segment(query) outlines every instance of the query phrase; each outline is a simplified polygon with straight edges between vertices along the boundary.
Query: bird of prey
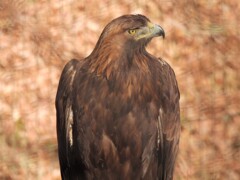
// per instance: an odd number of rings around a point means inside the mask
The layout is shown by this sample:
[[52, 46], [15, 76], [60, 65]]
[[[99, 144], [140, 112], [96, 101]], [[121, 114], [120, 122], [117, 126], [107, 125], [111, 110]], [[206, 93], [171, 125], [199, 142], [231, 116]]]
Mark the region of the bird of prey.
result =
[[179, 100], [180, 95], [174, 71], [167, 62], [147, 52], [146, 45], [155, 37], [160, 36], [164, 37], [165, 33], [162, 27], [151, 22], [146, 16], [139, 15], [124, 15], [113, 20], [105, 27], [92, 53], [87, 57], [81, 60], [72, 60], [67, 63], [63, 70], [56, 95], [57, 129], [58, 149], [61, 174], [63, 180], [76, 180], [80, 179], [87, 180], [136, 180], [140, 179], [151, 180], [168, 180], [173, 179], [174, 166], [177, 154], [180, 134]]

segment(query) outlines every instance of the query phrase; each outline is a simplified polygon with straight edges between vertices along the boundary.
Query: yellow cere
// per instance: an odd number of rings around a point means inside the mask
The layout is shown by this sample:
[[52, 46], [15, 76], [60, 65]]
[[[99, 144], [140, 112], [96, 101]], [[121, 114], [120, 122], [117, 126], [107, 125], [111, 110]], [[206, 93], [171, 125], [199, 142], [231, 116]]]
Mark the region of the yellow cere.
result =
[[150, 29], [154, 28], [154, 24], [150, 22], [148, 22], [147, 25], [149, 28]]

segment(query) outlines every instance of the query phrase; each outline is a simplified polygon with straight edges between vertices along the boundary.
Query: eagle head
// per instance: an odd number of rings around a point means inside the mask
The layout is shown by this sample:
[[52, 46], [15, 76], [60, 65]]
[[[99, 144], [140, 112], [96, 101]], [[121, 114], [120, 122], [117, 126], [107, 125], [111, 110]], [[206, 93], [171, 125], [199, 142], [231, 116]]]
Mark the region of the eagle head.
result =
[[112, 20], [104, 29], [101, 35], [97, 44], [97, 45], [106, 44], [111, 44], [111, 46], [113, 46], [118, 49], [124, 49], [128, 48], [132, 49], [145, 46], [150, 42], [153, 37], [162, 36], [163, 38], [165, 37], [165, 33], [162, 27], [151, 22], [148, 18], [143, 15], [138, 14], [136, 15], [124, 15]]
[[[139, 15], [124, 15], [112, 20], [109, 24], [107, 24], [102, 33], [93, 51], [88, 58], [91, 72], [95, 72], [99, 75], [104, 73], [107, 78], [114, 72], [118, 72], [122, 71], [126, 67], [131, 67], [132, 62], [136, 62], [138, 65], [136, 66], [142, 66], [147, 67], [145, 63], [140, 63], [140, 61], [144, 61], [147, 59], [143, 56], [148, 53], [145, 48], [152, 38], [159, 36], [166, 37], [163, 29], [161, 26], [154, 24], [146, 17], [138, 14]], [[141, 69], [146, 69], [145, 67]]]

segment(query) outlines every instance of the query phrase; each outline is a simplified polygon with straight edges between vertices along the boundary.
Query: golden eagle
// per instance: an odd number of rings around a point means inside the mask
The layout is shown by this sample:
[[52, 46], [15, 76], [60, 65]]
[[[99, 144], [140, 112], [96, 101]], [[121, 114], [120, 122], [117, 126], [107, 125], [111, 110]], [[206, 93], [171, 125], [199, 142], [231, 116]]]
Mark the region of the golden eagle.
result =
[[180, 96], [176, 79], [174, 72], [168, 63], [161, 59], [155, 57], [147, 52], [145, 48], [153, 37], [161, 36], [165, 36], [164, 30], [158, 25], [153, 24], [148, 18], [142, 15], [124, 15], [111, 21], [104, 29], [94, 49], [90, 55], [82, 60], [71, 60], [65, 67], [62, 73], [59, 84], [56, 99], [57, 121], [57, 131], [59, 158], [62, 179], [68, 179], [73, 180], [78, 179], [129, 180], [142, 179], [151, 180], [155, 179], [164, 180], [172, 179], [178, 148], [180, 132], [179, 103]]

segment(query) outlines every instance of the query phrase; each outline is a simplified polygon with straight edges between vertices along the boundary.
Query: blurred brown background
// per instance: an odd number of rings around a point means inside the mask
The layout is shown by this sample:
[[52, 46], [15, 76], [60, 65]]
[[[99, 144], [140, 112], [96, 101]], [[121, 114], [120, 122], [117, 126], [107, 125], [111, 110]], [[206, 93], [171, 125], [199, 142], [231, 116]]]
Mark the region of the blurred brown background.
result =
[[63, 67], [69, 59], [86, 57], [92, 50], [102, 30], [109, 21], [118, 16], [131, 13], [142, 13], [164, 28], [166, 33], [166, 39], [155, 38], [147, 49], [156, 56], [160, 56], [170, 63], [174, 69], [179, 83], [181, 94], [181, 115], [182, 129], [180, 149], [175, 171], [175, 180], [191, 179], [202, 180], [223, 179], [236, 180], [240, 179], [240, 57], [240, 3], [236, 0], [189, 1], [165, 0], [152, 1], [140, 0], [133, 1], [125, 0], [105, 0], [101, 1], [95, 0], [0, 0], [0, 179], [7, 180], [14, 179], [45, 179], [60, 179], [60, 175], [57, 154], [54, 101], [59, 78]]

